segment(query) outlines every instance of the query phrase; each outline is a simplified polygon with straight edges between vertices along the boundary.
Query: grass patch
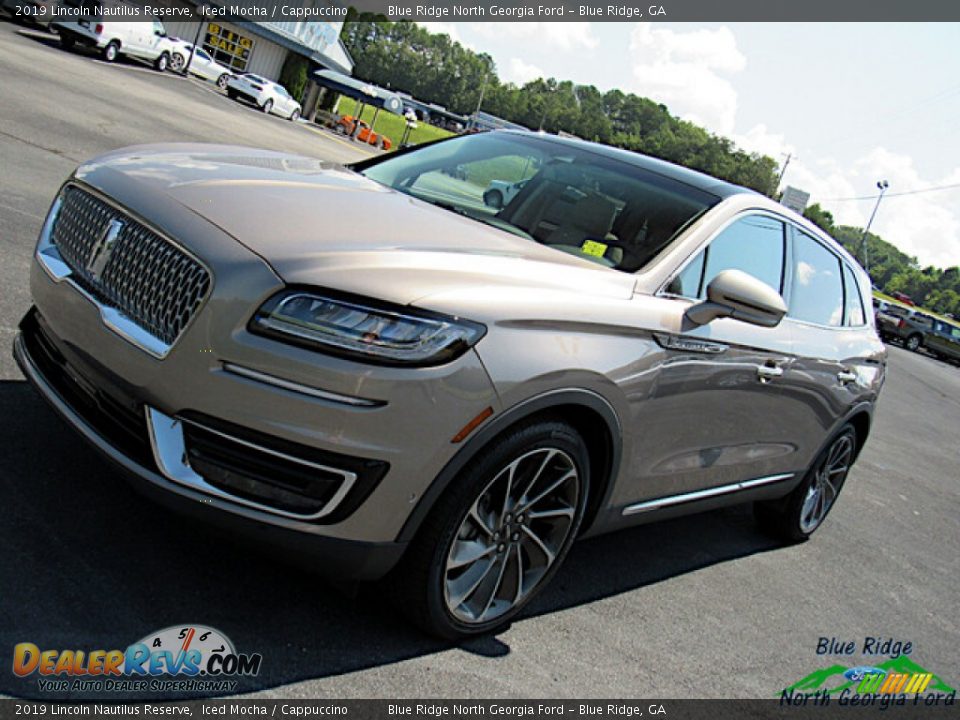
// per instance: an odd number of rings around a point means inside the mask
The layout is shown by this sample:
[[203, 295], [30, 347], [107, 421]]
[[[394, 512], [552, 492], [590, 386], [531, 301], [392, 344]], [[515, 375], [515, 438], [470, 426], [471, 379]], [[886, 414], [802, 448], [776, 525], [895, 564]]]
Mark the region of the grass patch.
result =
[[[406, 128], [406, 120], [401, 116], [389, 112], [385, 110], [380, 110], [374, 129], [376, 133], [384, 135], [392, 141], [393, 149], [397, 149]], [[453, 133], [424, 122], [418, 122], [417, 127], [412, 131], [408, 142], [414, 145], [451, 136]], [[339, 115], [354, 115], [357, 105], [355, 100], [345, 96], [341, 96], [338, 108]], [[366, 105], [361, 116], [362, 120], [371, 123], [375, 110], [372, 106]]]

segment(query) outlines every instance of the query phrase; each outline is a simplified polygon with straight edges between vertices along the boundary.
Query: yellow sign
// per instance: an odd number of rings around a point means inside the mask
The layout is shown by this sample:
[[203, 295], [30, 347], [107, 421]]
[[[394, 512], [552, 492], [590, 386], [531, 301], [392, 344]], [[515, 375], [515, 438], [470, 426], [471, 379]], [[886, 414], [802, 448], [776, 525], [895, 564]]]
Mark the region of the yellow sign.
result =
[[590, 240], [585, 240], [581, 247], [581, 251], [586, 254], [597, 257], [603, 257], [609, 246], [602, 243]]

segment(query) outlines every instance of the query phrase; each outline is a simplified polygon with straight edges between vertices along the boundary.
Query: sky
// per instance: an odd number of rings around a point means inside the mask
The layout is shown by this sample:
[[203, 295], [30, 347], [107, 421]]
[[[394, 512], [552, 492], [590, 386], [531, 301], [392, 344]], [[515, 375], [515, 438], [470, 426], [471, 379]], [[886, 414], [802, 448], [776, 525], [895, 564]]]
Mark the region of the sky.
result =
[[[783, 181], [808, 192], [841, 223], [864, 227], [877, 200], [851, 199], [877, 195], [877, 181], [886, 180], [890, 184], [871, 229], [926, 265], [947, 267], [960, 264], [960, 23], [753, 23], [705, 24], [677, 23], [422, 23], [433, 32], [445, 32], [471, 49], [492, 55], [502, 80], [521, 84], [541, 76], [641, 94], [666, 104], [672, 113], [734, 140], [741, 149], [767, 154], [782, 164], [786, 154], [793, 154]], [[914, 193], [943, 185], [956, 185], [951, 189]]]

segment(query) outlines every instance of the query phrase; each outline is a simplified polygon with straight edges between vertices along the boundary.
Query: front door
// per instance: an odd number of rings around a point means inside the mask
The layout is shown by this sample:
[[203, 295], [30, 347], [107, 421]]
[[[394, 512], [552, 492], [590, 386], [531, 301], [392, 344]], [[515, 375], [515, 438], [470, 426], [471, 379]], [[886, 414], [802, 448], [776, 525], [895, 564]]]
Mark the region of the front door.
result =
[[[792, 363], [790, 329], [783, 326], [764, 328], [727, 318], [696, 327], [687, 326], [679, 333], [655, 334], [662, 351], [655, 364], [639, 377], [631, 393], [633, 422], [637, 431], [630, 460], [634, 484], [631, 501], [657, 499], [736, 483], [749, 479], [765, 479], [795, 468], [795, 447], [790, 426], [783, 421], [780, 382]], [[682, 316], [691, 304], [705, 298], [707, 285], [721, 271], [733, 268], [746, 272], [782, 293], [786, 244], [785, 223], [767, 214], [746, 214], [740, 216], [722, 230], [688, 263], [668, 286], [671, 306], [667, 326], [681, 327]]]

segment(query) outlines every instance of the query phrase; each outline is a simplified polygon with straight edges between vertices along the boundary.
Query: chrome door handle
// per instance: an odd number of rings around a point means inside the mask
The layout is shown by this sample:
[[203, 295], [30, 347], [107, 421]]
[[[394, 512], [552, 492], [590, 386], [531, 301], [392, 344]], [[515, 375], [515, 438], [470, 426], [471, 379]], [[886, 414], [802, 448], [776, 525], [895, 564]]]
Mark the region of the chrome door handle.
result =
[[838, 373], [837, 378], [842, 384], [856, 381], [857, 377], [856, 373], [848, 370], [843, 370]]
[[758, 378], [763, 382], [767, 382], [775, 378], [781, 377], [784, 372], [782, 367], [771, 365], [762, 365], [757, 368]]

